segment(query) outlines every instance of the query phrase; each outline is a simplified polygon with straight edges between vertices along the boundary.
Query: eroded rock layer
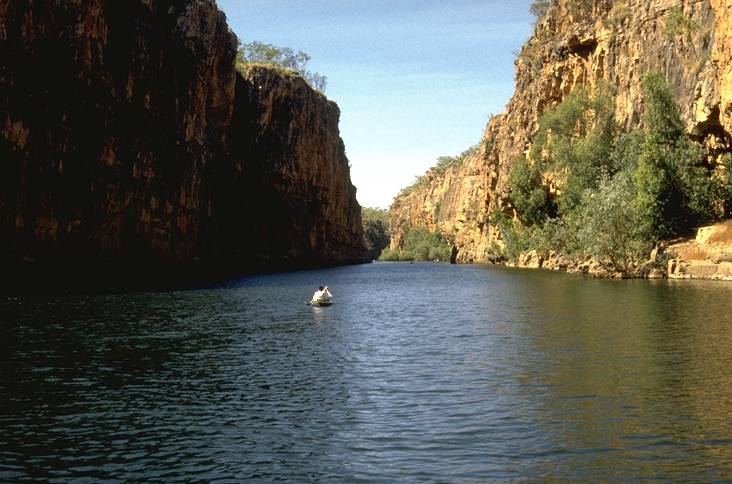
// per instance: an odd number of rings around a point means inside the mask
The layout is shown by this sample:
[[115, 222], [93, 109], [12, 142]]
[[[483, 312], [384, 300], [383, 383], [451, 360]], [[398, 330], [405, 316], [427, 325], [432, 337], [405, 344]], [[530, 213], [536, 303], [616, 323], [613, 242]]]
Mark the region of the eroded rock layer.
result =
[[155, 1], [70, 0], [62, 2], [7, 1], [0, 3], [0, 262], [5, 266], [28, 264], [144, 264], [150, 262], [214, 264], [233, 266], [339, 263], [364, 259], [360, 213], [338, 129], [338, 108], [299, 78], [263, 68], [242, 76], [233, 69], [237, 42], [213, 0], [167, 0]]
[[[655, 69], [663, 73], [676, 98], [690, 133], [704, 144], [711, 156], [730, 151], [732, 127], [732, 30], [731, 20], [732, 4], [729, 0], [590, 0], [586, 2], [561, 0], [553, 3], [516, 59], [516, 89], [504, 112], [489, 121], [478, 150], [460, 165], [447, 170], [442, 174], [427, 174], [428, 183], [423, 183], [414, 190], [396, 198], [391, 210], [392, 230], [392, 248], [398, 248], [404, 234], [411, 226], [424, 225], [436, 227], [455, 244], [458, 262], [484, 261], [488, 258], [490, 245], [499, 237], [496, 227], [490, 223], [490, 214], [496, 209], [511, 213], [508, 197], [508, 174], [512, 160], [528, 149], [542, 113], [560, 102], [577, 85], [592, 87], [604, 79], [617, 87], [615, 116], [620, 125], [629, 130], [640, 127], [642, 110], [641, 80], [645, 73]], [[668, 27], [669, 15], [680, 13], [689, 21], [682, 30]]]

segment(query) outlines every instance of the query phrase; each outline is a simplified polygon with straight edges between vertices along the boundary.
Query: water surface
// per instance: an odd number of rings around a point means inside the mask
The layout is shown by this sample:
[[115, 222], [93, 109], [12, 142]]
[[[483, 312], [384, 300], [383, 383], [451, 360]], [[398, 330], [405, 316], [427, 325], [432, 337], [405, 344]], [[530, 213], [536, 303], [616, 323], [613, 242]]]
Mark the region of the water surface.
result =
[[[477, 266], [383, 263], [323, 270], [248, 277], [206, 290], [125, 294], [11, 298], [0, 301], [0, 482], [28, 478], [60, 480], [229, 479], [348, 481], [472, 481], [493, 478], [711, 481], [732, 479], [732, 284], [715, 282], [602, 281], [561, 274]], [[337, 304], [325, 309], [304, 305], [319, 283], [331, 286]]]

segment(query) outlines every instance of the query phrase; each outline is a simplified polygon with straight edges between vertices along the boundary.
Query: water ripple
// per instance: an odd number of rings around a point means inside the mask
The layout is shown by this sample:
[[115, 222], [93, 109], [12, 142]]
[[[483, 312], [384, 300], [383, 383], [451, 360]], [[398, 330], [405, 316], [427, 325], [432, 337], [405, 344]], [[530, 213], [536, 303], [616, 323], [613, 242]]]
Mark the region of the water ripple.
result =
[[[519, 479], [712, 481], [732, 479], [732, 310], [732, 285], [634, 281], [592, 281], [566, 275], [475, 266], [376, 264], [370, 265], [245, 278], [215, 289], [137, 294], [8, 299], [0, 302], [0, 392], [0, 481], [34, 480], [270, 480], [375, 482], [412, 480], [463, 481]], [[323, 280], [336, 292], [337, 305], [314, 309], [302, 303]]]

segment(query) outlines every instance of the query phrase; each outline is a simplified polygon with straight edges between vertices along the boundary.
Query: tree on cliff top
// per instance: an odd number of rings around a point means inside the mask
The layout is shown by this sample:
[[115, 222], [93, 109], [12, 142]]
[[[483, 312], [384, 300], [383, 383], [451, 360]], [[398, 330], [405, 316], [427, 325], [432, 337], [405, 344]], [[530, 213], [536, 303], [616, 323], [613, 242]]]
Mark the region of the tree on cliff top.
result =
[[236, 61], [236, 68], [240, 70], [244, 69], [248, 64], [263, 64], [282, 68], [294, 71], [303, 77], [312, 87], [321, 92], [325, 92], [327, 81], [326, 77], [318, 73], [314, 73], [307, 70], [306, 66], [311, 57], [307, 53], [300, 51], [295, 52], [294, 50], [288, 47], [278, 47], [270, 44], [254, 41], [249, 43], [240, 44], [237, 52]]
[[546, 13], [551, 4], [551, 0], [533, 0], [529, 6], [529, 10], [531, 14], [535, 16], [537, 20], [540, 20]]

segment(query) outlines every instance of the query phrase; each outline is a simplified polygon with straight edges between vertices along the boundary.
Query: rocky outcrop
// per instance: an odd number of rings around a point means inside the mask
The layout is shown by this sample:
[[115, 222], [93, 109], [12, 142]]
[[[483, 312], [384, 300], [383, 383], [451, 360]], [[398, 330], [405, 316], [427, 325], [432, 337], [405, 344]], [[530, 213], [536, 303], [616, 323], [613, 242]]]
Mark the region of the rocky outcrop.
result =
[[237, 42], [213, 0], [164, 0], [32, 2], [11, 0], [0, 3], [0, 265], [87, 264], [145, 265], [160, 262], [241, 267], [353, 262], [364, 259], [360, 213], [338, 130], [338, 108], [296, 76], [260, 69], [241, 75], [233, 69]]
[[669, 278], [678, 279], [707, 279], [732, 280], [732, 220], [715, 225], [703, 227], [698, 230], [695, 238], [691, 239], [678, 241], [670, 245], [666, 251], [667, 257], [667, 274]]
[[[455, 243], [458, 262], [483, 261], [490, 259], [492, 243], [500, 243], [500, 236], [489, 216], [495, 209], [513, 215], [508, 195], [508, 173], [513, 159], [528, 150], [542, 113], [560, 102], [577, 85], [592, 87], [605, 80], [617, 87], [615, 118], [627, 131], [641, 126], [642, 109], [641, 79], [649, 70], [657, 70], [663, 73], [676, 98], [690, 133], [705, 145], [711, 157], [730, 151], [732, 126], [732, 49], [729, 0], [591, 0], [585, 1], [557, 0], [537, 24], [533, 35], [523, 47], [516, 61], [516, 90], [504, 113], [492, 118], [486, 127], [478, 152], [462, 164], [434, 177], [410, 193], [398, 196], [391, 209], [392, 229], [392, 248], [399, 248], [399, 231], [404, 232], [412, 226], [431, 223]], [[680, 12], [689, 21], [680, 28], [671, 24], [669, 20]], [[439, 207], [439, 214], [430, 213], [430, 207]]]

